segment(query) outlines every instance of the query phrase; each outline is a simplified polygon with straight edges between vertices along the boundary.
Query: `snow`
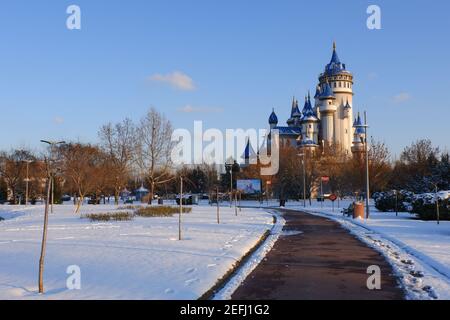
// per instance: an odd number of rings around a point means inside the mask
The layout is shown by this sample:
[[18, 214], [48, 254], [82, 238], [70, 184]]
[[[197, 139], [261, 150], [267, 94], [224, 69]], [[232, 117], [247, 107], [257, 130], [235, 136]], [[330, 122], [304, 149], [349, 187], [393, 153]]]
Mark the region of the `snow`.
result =
[[[196, 299], [209, 289], [246, 253], [253, 248], [266, 230], [271, 230], [270, 236], [250, 257], [224, 287], [215, 295], [214, 299], [228, 299], [239, 285], [264, 258], [280, 236], [291, 236], [283, 231], [284, 219], [272, 209], [278, 207], [278, 201], [242, 201], [243, 208], [236, 218], [234, 208], [230, 208], [226, 202], [221, 205], [221, 225], [216, 225], [216, 208], [205, 205], [193, 206], [193, 212], [182, 216], [184, 241], [177, 241], [178, 231], [177, 216], [170, 218], [136, 218], [132, 221], [122, 222], [92, 223], [73, 213], [73, 205], [56, 206], [55, 214], [50, 215], [49, 233], [45, 275], [46, 295], [38, 296], [36, 283], [43, 217], [43, 206], [0, 206], [0, 216], [7, 220], [0, 222], [0, 299]], [[329, 200], [322, 204], [315, 201], [303, 208], [303, 202], [287, 202], [286, 208], [301, 210], [335, 220], [361, 240], [385, 256], [407, 292], [407, 299], [450, 299], [450, 222], [442, 220], [439, 226], [436, 222], [416, 220], [410, 213], [402, 212], [398, 214], [378, 212], [372, 205], [370, 220], [354, 220], [342, 215], [341, 210], [349, 205], [350, 199], [335, 203], [334, 213]], [[81, 269], [81, 290], [70, 290], [66, 289], [67, 269], [71, 265], [78, 265]], [[113, 205], [83, 206], [82, 213], [107, 212], [115, 210]], [[273, 225], [273, 215], [277, 216], [277, 223]]]
[[[409, 299], [450, 299], [450, 221], [442, 221], [439, 225], [434, 221], [423, 221], [416, 219], [414, 215], [406, 212], [400, 212], [397, 217], [395, 212], [384, 213], [378, 211], [371, 205], [370, 219], [365, 220], [344, 217], [337, 207], [333, 212], [328, 200], [322, 208], [316, 201], [312, 207], [308, 206], [305, 211], [333, 219], [349, 230], [365, 243], [381, 252], [387, 259], [401, 278], [402, 284], [407, 291]], [[341, 208], [349, 205], [350, 201], [341, 202]], [[302, 206], [294, 205], [291, 207], [303, 210]]]
[[[49, 216], [48, 237], [44, 279], [46, 293], [42, 296], [37, 293], [38, 264], [43, 224], [43, 206], [0, 206], [0, 216], [6, 219], [0, 222], [0, 299], [159, 299], [163, 300], [182, 299], [197, 299], [208, 290], [244, 255], [254, 246], [265, 232], [273, 227], [273, 215], [267, 211], [253, 208], [243, 209], [235, 216], [234, 208], [221, 207], [221, 225], [216, 224], [216, 207], [194, 205], [192, 213], [183, 215], [183, 240], [178, 242], [178, 216], [167, 218], [145, 218], [137, 217], [132, 221], [99, 223], [90, 221], [74, 214], [74, 205], [55, 206], [55, 213]], [[65, 286], [69, 276], [66, 272], [67, 268], [73, 265], [79, 266], [81, 271], [81, 290], [70, 290]], [[82, 214], [111, 212], [118, 209], [112, 205], [82, 206]]]

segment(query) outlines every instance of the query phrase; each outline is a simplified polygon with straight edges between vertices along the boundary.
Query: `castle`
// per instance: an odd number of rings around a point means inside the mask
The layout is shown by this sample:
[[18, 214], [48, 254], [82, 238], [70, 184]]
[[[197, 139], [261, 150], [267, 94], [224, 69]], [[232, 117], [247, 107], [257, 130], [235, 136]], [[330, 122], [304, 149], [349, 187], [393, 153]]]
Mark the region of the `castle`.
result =
[[332, 145], [339, 146], [347, 155], [364, 152], [364, 131], [359, 113], [353, 122], [353, 75], [347, 69], [345, 64], [340, 61], [336, 49], [336, 44], [334, 43], [331, 61], [325, 67], [324, 72], [319, 75], [319, 80], [314, 97], [314, 106], [311, 100], [310, 93], [306, 96], [302, 111], [300, 111], [298, 101], [294, 98], [292, 102], [291, 115], [287, 122], [287, 126], [278, 126], [278, 118], [274, 109], [269, 118], [270, 131], [278, 130], [281, 147], [290, 145], [314, 151], [318, 148]]

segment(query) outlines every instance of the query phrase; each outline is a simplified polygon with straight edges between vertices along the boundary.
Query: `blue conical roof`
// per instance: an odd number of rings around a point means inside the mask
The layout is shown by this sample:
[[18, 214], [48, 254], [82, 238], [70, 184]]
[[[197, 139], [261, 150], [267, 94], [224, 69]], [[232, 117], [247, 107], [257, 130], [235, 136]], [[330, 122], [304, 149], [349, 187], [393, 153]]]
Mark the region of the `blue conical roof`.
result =
[[278, 124], [278, 119], [276, 114], [274, 110], [274, 108], [269, 118], [269, 124]]
[[333, 75], [338, 74], [343, 72], [347, 72], [345, 64], [341, 63], [336, 50], [336, 45], [337, 44], [333, 43], [333, 51], [331, 59], [329, 64], [326, 65], [325, 69], [325, 73], [329, 75]]
[[321, 93], [321, 89], [320, 86], [317, 86], [314, 98], [316, 98], [320, 97]]
[[333, 90], [328, 82], [327, 81], [323, 87], [322, 93], [320, 97], [322, 99], [330, 98], [334, 98], [334, 94]]
[[359, 134], [364, 134], [365, 132], [364, 128], [362, 127], [362, 123], [361, 118], [359, 112], [356, 121], [355, 119], [356, 123], [354, 126], [355, 128], [356, 126], [356, 133]]
[[256, 155], [256, 154], [249, 140], [248, 139], [246, 147], [242, 156], [243, 160], [244, 158], [245, 160], [254, 158]]
[[317, 115], [316, 115], [312, 106], [309, 94], [308, 93], [308, 97], [305, 98], [305, 104], [302, 112], [303, 114], [302, 121], [318, 121]]
[[349, 103], [348, 98], [346, 104], [344, 108], [347, 109], [351, 109], [351, 107]]

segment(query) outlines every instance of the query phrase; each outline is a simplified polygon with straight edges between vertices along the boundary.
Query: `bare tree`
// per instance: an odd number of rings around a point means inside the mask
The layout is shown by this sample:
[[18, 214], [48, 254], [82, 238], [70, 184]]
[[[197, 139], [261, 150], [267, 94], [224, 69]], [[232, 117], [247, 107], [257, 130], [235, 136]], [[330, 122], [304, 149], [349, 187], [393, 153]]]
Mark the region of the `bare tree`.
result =
[[135, 142], [135, 127], [130, 119], [126, 118], [123, 122], [114, 124], [109, 123], [101, 127], [99, 132], [99, 136], [101, 143], [101, 147], [106, 156], [106, 162], [105, 167], [107, 167], [111, 178], [111, 182], [114, 192], [115, 204], [118, 205], [120, 192], [122, 191], [127, 183], [133, 158], [133, 153]]
[[10, 153], [2, 152], [0, 155], [0, 175], [4, 180], [10, 193], [10, 199], [15, 205], [17, 202], [17, 198], [20, 187], [23, 187], [24, 182], [26, 178], [26, 160], [31, 160], [35, 158], [29, 151], [25, 150], [12, 150]]
[[83, 145], [78, 143], [76, 144], [67, 144], [59, 147], [63, 161], [63, 173], [68, 181], [70, 181], [79, 198], [76, 204], [76, 209], [75, 213], [78, 213], [86, 195], [91, 192], [95, 192], [97, 190], [100, 177], [98, 176], [103, 170], [99, 170], [102, 159], [101, 158], [99, 149], [97, 147], [89, 145]]
[[153, 199], [156, 186], [167, 182], [173, 179], [170, 171], [171, 167], [171, 153], [173, 145], [171, 138], [173, 130], [171, 123], [167, 118], [152, 107], [141, 120], [139, 128], [137, 129], [136, 158], [136, 164], [140, 167], [150, 186], [150, 201]]

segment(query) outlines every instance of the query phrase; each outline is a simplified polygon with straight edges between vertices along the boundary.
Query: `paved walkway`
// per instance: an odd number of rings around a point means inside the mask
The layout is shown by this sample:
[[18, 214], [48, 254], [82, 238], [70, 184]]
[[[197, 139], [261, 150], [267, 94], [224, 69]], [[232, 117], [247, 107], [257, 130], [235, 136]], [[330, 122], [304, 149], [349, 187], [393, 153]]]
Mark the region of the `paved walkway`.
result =
[[[392, 268], [379, 253], [363, 244], [334, 221], [300, 212], [288, 210], [282, 210], [286, 221], [284, 231], [301, 231], [301, 234], [280, 237], [266, 257], [249, 276], [233, 295], [231, 299], [256, 300], [271, 300], [284, 299], [288, 300], [327, 299], [403, 299], [404, 295], [402, 289], [398, 288], [396, 279], [392, 275]], [[369, 276], [366, 272], [369, 265], [378, 265], [381, 269], [381, 290], [369, 290], [365, 284]]]

